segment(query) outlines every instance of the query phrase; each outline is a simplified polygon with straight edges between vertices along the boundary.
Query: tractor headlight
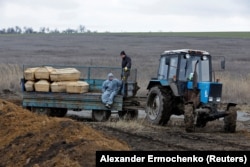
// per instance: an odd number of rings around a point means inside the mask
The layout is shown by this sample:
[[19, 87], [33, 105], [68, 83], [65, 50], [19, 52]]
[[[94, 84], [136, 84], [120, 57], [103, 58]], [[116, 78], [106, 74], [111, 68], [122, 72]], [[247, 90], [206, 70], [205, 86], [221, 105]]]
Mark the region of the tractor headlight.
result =
[[187, 53], [184, 57], [185, 59], [189, 59], [190, 57], [189, 53], [188, 55]]
[[209, 97], [208, 101], [209, 99], [209, 102], [211, 102], [213, 101], [213, 97]]
[[216, 99], [216, 102], [220, 102], [221, 100], [220, 96], [219, 98], [218, 96]]
[[203, 55], [202, 58], [202, 60], [207, 60], [208, 59], [207, 56]]

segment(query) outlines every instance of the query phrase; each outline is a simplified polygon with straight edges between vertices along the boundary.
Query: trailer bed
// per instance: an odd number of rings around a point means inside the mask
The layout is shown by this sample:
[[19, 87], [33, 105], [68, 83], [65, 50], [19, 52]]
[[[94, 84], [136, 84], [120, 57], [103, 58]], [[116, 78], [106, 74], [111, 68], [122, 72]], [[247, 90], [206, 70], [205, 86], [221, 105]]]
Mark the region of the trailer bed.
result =
[[[68, 93], [64, 93], [44, 92], [23, 92], [23, 107], [30, 107], [59, 108], [63, 108], [81, 110], [107, 110], [107, 109], [104, 105], [101, 100], [101, 93], [95, 93], [91, 92], [78, 94]], [[116, 95], [111, 110], [114, 110], [121, 111], [123, 106], [123, 96], [121, 95]]]

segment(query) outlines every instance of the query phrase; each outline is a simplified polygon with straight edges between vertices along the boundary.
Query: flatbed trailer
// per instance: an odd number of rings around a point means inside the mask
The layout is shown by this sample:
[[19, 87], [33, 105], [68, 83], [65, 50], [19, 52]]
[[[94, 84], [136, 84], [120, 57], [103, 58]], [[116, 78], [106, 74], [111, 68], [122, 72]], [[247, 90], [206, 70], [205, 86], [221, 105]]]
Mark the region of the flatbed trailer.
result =
[[[80, 81], [86, 81], [89, 85], [89, 91], [85, 93], [66, 93], [44, 92], [38, 92], [34, 91], [30, 92], [26, 91], [24, 85], [26, 81], [24, 78], [21, 79], [23, 96], [22, 104], [24, 108], [26, 108], [34, 112], [46, 114], [52, 116], [57, 116], [61, 117], [65, 116], [68, 110], [80, 111], [91, 110], [92, 112], [92, 119], [96, 121], [104, 121], [108, 119], [112, 113], [117, 113], [121, 117], [128, 115], [133, 118], [137, 117], [138, 113], [138, 109], [142, 108], [140, 101], [137, 101], [138, 98], [135, 96], [138, 89], [136, 78], [136, 74], [133, 75], [128, 82], [123, 84], [125, 90], [123, 94], [119, 94], [115, 96], [113, 105], [112, 105], [111, 109], [107, 109], [104, 105], [101, 100], [101, 90], [102, 84], [106, 79], [107, 73], [110, 72], [114, 73], [116, 77], [120, 74], [121, 68], [117, 67], [92, 67], [72, 66], [81, 72], [81, 76]], [[69, 66], [55, 66], [58, 68], [69, 68]], [[131, 73], [137, 73], [136, 68]], [[23, 67], [26, 69], [27, 65]], [[53, 64], [52, 67], [55, 67]], [[95, 73], [99, 75], [95, 75]]]

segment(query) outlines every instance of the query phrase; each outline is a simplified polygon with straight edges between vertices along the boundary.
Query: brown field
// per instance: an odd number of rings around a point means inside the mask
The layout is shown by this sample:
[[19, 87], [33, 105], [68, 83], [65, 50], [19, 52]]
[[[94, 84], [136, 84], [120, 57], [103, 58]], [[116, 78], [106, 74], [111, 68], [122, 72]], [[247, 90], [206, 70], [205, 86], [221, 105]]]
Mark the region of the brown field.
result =
[[[232, 151], [243, 150], [250, 151], [250, 121], [237, 121], [236, 133], [229, 134], [223, 132], [223, 120], [217, 120], [208, 123], [205, 128], [197, 128], [195, 133], [185, 133], [183, 118], [172, 118], [167, 125], [162, 127], [149, 125], [143, 118], [133, 121], [109, 121], [105, 123], [84, 122], [77, 117], [78, 121], [67, 118], [55, 118], [33, 114], [17, 106], [0, 99], [0, 116], [1, 134], [0, 154], [1, 158], [0, 166], [94, 166], [95, 150], [163, 150], [167, 151], [192, 150], [200, 151], [207, 150], [221, 150]], [[146, 34], [141, 33], [127, 34], [116, 34], [108, 33], [103, 34], [45, 35], [0, 35], [0, 98], [20, 104], [21, 97], [20, 80], [22, 76], [23, 65], [29, 65], [33, 66], [40, 65], [97, 66], [114, 66], [119, 67], [121, 60], [119, 54], [122, 49], [132, 58], [134, 68], [138, 70], [137, 79], [140, 89], [138, 94], [144, 96], [147, 92], [146, 87], [151, 77], [156, 77], [159, 57], [162, 52], [166, 50], [189, 48], [209, 51], [212, 56], [226, 56], [226, 71], [216, 71], [216, 76], [223, 84], [223, 102], [235, 102], [241, 104], [239, 110], [249, 112], [250, 91], [250, 38], [228, 37], [196, 36], [156, 34], [152, 33]], [[106, 74], [98, 75], [106, 78]], [[115, 75], [119, 79], [119, 72]]]

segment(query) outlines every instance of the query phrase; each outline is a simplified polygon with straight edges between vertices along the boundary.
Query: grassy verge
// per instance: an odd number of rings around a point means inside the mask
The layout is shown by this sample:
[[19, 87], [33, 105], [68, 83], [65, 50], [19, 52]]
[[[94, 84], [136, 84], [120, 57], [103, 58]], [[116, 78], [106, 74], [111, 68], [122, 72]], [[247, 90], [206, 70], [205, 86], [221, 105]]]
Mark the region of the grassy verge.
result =
[[1, 90], [7, 89], [12, 91], [19, 92], [20, 92], [20, 80], [23, 74], [22, 75], [22, 71], [21, 67], [15, 64], [0, 64], [0, 72], [1, 80], [0, 84]]
[[243, 104], [247, 104], [250, 100], [250, 92], [249, 94], [250, 86], [250, 74], [246, 75], [240, 75], [242, 74], [237, 75], [233, 75], [229, 73], [222, 73], [218, 75], [220, 79], [220, 80], [223, 84], [223, 98], [222, 100], [226, 102], [234, 102]]

